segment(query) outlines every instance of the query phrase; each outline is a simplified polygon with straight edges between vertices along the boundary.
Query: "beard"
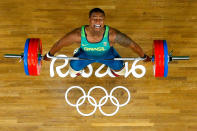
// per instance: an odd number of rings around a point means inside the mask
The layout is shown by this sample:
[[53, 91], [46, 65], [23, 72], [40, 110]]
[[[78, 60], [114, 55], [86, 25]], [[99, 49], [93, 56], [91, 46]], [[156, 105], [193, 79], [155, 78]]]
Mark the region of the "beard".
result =
[[91, 30], [89, 30], [93, 33], [91, 34], [95, 36], [102, 35], [103, 35], [105, 29], [103, 28], [105, 27], [100, 27], [100, 29], [94, 28], [96, 27], [91, 27]]

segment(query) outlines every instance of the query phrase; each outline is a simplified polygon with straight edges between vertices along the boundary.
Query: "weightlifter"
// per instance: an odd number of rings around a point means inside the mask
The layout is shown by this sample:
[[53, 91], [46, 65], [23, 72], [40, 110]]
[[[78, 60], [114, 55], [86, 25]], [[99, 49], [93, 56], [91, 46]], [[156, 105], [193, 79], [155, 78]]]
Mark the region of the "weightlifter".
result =
[[96, 62], [104, 64], [110, 67], [112, 73], [116, 76], [124, 75], [125, 73], [124, 62], [120, 60], [121, 61], [103, 60], [106, 59], [120, 58], [120, 56], [117, 51], [112, 47], [116, 43], [120, 44], [120, 45], [131, 49], [136, 53], [142, 58], [144, 58], [145, 63], [146, 62], [151, 60], [149, 56], [144, 53], [141, 47], [125, 34], [121, 32], [114, 28], [107, 26], [109, 25], [104, 25], [105, 14], [103, 10], [99, 8], [95, 8], [89, 11], [89, 25], [85, 25], [79, 28], [77, 28], [72, 31], [68, 33], [53, 45], [49, 52], [45, 55], [44, 60], [51, 60], [47, 57], [52, 56], [62, 48], [62, 47], [72, 45], [70, 44], [76, 43], [80, 44], [80, 47], [74, 55], [74, 57], [77, 57], [85, 59], [93, 59], [91, 60], [71, 60], [69, 70], [71, 74], [80, 75], [80, 74], [85, 67], [90, 64]]

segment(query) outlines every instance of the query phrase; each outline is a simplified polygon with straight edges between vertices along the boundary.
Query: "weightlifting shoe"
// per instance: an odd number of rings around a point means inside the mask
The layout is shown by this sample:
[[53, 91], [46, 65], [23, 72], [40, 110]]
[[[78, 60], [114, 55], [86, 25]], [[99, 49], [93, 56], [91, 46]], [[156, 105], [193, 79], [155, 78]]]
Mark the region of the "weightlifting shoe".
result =
[[82, 71], [83, 70], [77, 71], [71, 68], [71, 66], [69, 66], [69, 72], [72, 78], [72, 75], [74, 78], [75, 74], [77, 76], [81, 75]]

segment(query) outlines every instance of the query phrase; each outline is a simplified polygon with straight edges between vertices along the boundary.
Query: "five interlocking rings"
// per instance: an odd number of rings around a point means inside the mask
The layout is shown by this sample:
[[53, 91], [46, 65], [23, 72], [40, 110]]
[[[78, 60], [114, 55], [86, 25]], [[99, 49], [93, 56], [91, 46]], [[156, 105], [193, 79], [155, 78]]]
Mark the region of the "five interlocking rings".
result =
[[[89, 90], [87, 96], [86, 94], [83, 88], [82, 88], [78, 86], [73, 86], [68, 89], [67, 90], [65, 94], [65, 99], [67, 103], [71, 106], [76, 107], [77, 110], [79, 114], [83, 115], [84, 116], [90, 116], [94, 114], [96, 111], [98, 107], [100, 111], [104, 116], [112, 116], [116, 114], [118, 112], [119, 108], [128, 104], [130, 100], [130, 93], [128, 89], [122, 86], [118, 86], [113, 88], [110, 93], [110, 95], [108, 95], [108, 93], [106, 89], [100, 86], [95, 86], [93, 87]], [[119, 88], [120, 89], [124, 89], [128, 94], [128, 98], [126, 102], [124, 104], [120, 104], [117, 98], [112, 95], [115, 90]], [[72, 90], [73, 89], [78, 89], [82, 91], [83, 95], [84, 96], [82, 96], [77, 100], [76, 104], [72, 104], [68, 99], [68, 94], [70, 90]], [[79, 110], [79, 106], [81, 106], [85, 101], [87, 97], [89, 103], [93, 106], [94, 106], [94, 110], [91, 113], [87, 114], [83, 113]], [[108, 99], [109, 97], [110, 99], [112, 103], [112, 104], [116, 106], [116, 110], [113, 113], [109, 114], [108, 114], [104, 112], [103, 111], [101, 107], [107, 103]], [[90, 93], [95, 89], [101, 89], [105, 92], [105, 96], [100, 99], [98, 105], [95, 99], [91, 96], [90, 97]], [[104, 99], [104, 103], [103, 101]], [[115, 99], [115, 103], [114, 101]]]

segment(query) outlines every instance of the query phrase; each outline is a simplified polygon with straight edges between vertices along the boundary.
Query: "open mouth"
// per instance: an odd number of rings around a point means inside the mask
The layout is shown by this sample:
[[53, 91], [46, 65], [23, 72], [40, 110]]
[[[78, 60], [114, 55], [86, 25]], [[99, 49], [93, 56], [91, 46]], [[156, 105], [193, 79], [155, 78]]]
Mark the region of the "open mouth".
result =
[[101, 25], [95, 24], [94, 27], [97, 28], [101, 28]]

